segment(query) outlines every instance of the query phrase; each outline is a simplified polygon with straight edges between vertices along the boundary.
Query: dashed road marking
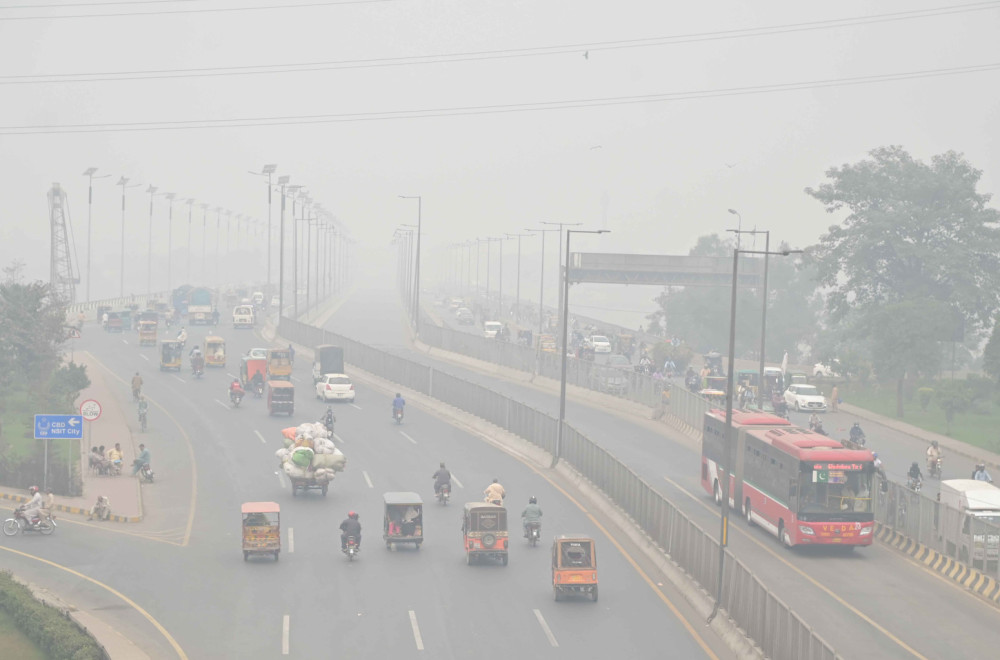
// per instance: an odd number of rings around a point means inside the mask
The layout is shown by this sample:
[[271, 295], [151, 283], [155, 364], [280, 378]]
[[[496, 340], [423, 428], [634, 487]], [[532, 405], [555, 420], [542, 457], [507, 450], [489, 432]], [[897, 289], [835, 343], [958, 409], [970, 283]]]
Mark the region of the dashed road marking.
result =
[[214, 401], [218, 404], [224, 408], [228, 409], [230, 407], [228, 406], [222, 402], [216, 399]]
[[122, 339], [122, 343], [128, 345], [129, 342], [125, 339]]
[[285, 488], [285, 483], [283, 479], [282, 478], [282, 473], [276, 471], [275, 474], [279, 483], [280, 488]]
[[549, 642], [552, 647], [559, 647], [558, 643], [539, 609], [534, 609], [533, 612], [539, 624], [542, 628]]
[[290, 615], [284, 615], [282, 623], [282, 655], [289, 655], [289, 643], [290, 621]]
[[294, 537], [293, 528], [288, 528], [288, 553], [294, 553]]
[[179, 382], [183, 383], [187, 382], [185, 380], [176, 375], [173, 375], [173, 377], [179, 381]]
[[266, 440], [264, 437], [259, 431], [255, 430], [254, 432], [261, 441], [262, 443], [266, 444]]
[[458, 487], [463, 488], [464, 488], [464, 486], [455, 474], [452, 471], [451, 475], [451, 479]]
[[227, 374], [229, 377], [234, 379], [234, 380], [238, 378], [237, 376], [231, 373], [227, 372]]
[[291, 376], [291, 379], [297, 382], [301, 382], [299, 378], [295, 376]]
[[349, 405], [359, 410], [362, 410], [362, 408], [354, 403], [350, 403]]
[[416, 445], [417, 443], [418, 442], [411, 437], [406, 433], [401, 431], [399, 433], [413, 444]]
[[417, 650], [424, 650], [424, 647], [416, 616], [415, 611], [409, 609], [409, 616]]
[[338, 434], [334, 433], [333, 436], [333, 437], [336, 441], [340, 443], [344, 443], [344, 440]]
[[362, 471], [363, 476], [369, 488], [374, 488], [373, 483], [367, 471]]
[[148, 361], [149, 361], [149, 358], [144, 354], [140, 354], [140, 357], [145, 360]]

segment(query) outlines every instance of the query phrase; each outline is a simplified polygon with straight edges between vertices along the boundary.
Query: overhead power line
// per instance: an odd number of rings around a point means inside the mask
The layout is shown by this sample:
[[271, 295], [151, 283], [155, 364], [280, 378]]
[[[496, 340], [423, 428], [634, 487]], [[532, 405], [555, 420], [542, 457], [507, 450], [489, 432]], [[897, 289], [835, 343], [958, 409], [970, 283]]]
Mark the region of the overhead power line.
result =
[[[273, 10], [282, 10], [347, 5], [357, 5], [396, 2], [401, 0], [335, 0], [337, 1], [291, 3], [287, 4], [226, 7], [210, 7], [191, 9], [160, 9], [149, 11], [140, 11], [109, 13], [64, 14], [19, 16], [8, 16], [0, 17], [0, 21], [52, 20], [69, 19], [103, 18], [195, 14]], [[27, 4], [18, 6], [0, 7], [0, 10], [28, 8]], [[66, 8], [88, 5], [65, 5]], [[96, 6], [105, 3], [90, 3]], [[148, 4], [146, 3], [130, 3], [134, 4]]]
[[31, 74], [0, 76], [0, 84], [24, 84], [121, 81], [155, 79], [251, 75], [344, 69], [355, 69], [517, 58], [635, 48], [642, 48], [721, 40], [728, 40], [916, 19], [1000, 8], [1000, 0], [986, 2], [883, 14], [732, 30], [683, 34], [640, 39], [590, 42], [524, 48], [448, 53], [430, 55], [239, 66], [112, 71], [79, 73]]
[[642, 95], [525, 103], [349, 113], [190, 120], [164, 120], [158, 121], [84, 124], [0, 126], [0, 135], [125, 132], [270, 126], [392, 120], [494, 114], [678, 101], [708, 98], [726, 97], [878, 83], [912, 79], [929, 78], [1000, 70], [1000, 62], [988, 64], [810, 81]]

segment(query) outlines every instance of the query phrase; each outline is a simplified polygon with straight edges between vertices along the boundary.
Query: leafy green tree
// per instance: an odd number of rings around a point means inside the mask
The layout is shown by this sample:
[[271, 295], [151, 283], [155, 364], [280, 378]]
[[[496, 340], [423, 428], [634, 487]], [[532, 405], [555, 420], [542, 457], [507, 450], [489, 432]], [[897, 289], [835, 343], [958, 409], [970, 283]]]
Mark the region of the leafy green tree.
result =
[[946, 435], [951, 435], [951, 428], [955, 415], [969, 409], [973, 401], [973, 392], [964, 381], [946, 380], [939, 384], [934, 396], [935, 402], [945, 412], [946, 426]]
[[930, 164], [914, 159], [898, 145], [874, 149], [866, 160], [827, 170], [828, 182], [805, 192], [821, 202], [829, 213], [848, 213], [841, 224], [833, 225], [809, 252], [816, 265], [819, 283], [827, 289], [826, 304], [832, 325], [855, 317], [856, 327], [871, 341], [872, 363], [879, 378], [897, 380], [897, 414], [902, 415], [903, 378], [919, 373], [932, 374], [929, 365], [940, 366], [940, 342], [957, 339], [955, 329], [960, 321], [967, 335], [978, 337], [991, 321], [991, 316], [1000, 304], [1000, 212], [987, 207], [991, 195], [976, 192], [982, 173], [953, 151], [932, 157]]
[[984, 349], [983, 356], [983, 370], [996, 382], [1000, 382], [1000, 335], [997, 324], [994, 324], [990, 338]]
[[50, 376], [61, 360], [59, 349], [66, 339], [65, 320], [65, 311], [60, 302], [52, 298], [48, 285], [38, 282], [23, 284], [10, 279], [0, 284], [0, 386], [7, 387], [15, 377], [33, 389], [47, 383]]

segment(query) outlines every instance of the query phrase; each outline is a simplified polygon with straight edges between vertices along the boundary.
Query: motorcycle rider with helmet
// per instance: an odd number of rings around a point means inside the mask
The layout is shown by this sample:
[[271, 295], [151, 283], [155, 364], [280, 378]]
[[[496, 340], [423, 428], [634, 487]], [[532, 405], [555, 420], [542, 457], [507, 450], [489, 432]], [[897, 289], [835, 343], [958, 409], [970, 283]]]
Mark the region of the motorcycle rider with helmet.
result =
[[907, 474], [912, 484], [916, 485], [922, 483], [922, 474], [916, 461], [913, 461], [909, 469]]
[[399, 417], [402, 417], [405, 404], [405, 400], [403, 398], [400, 393], [397, 392], [394, 399], [392, 403], [393, 413], [394, 419], [397, 415], [397, 411]]
[[442, 486], [447, 485], [450, 490], [451, 475], [450, 471], [445, 467], [445, 463], [441, 462], [438, 470], [434, 473], [433, 477], [435, 481], [434, 486], [435, 496], [440, 492]]
[[978, 463], [972, 475], [972, 479], [980, 481], [985, 481], [991, 484], [993, 481], [990, 475], [986, 469], [985, 463]]
[[927, 467], [929, 471], [933, 471], [935, 465], [938, 460], [943, 458], [943, 452], [939, 446], [938, 441], [934, 440], [926, 451], [926, 455]]
[[350, 511], [347, 518], [340, 524], [339, 528], [342, 532], [341, 539], [342, 550], [346, 550], [347, 546], [347, 538], [353, 536], [356, 540], [356, 548], [360, 551], [361, 537], [361, 526], [359, 520], [359, 516], [355, 511]]
[[[522, 513], [522, 525], [524, 532], [524, 537], [528, 538], [528, 525], [534, 523], [539, 524], [539, 529], [542, 515], [542, 508], [537, 504], [537, 500], [535, 496], [531, 496], [525, 508]], [[540, 528], [539, 530], [539, 538], [540, 536]]]
[[239, 380], [240, 379], [235, 379], [230, 383], [229, 390], [229, 394], [231, 401], [235, 401], [235, 397], [238, 396], [242, 397], [245, 393]]
[[850, 430], [850, 440], [855, 443], [860, 444], [864, 444], [865, 439], [865, 435], [863, 431], [860, 426], [859, 422], [855, 422]]
[[325, 415], [323, 419], [323, 423], [326, 429], [332, 434], [334, 428], [334, 424], [336, 420], [332, 407], [328, 405]]
[[41, 517], [41, 509], [44, 503], [40, 490], [37, 486], [32, 486], [27, 490], [31, 494], [31, 498], [27, 503], [23, 505], [23, 513], [27, 521], [32, 525], [36, 524]]

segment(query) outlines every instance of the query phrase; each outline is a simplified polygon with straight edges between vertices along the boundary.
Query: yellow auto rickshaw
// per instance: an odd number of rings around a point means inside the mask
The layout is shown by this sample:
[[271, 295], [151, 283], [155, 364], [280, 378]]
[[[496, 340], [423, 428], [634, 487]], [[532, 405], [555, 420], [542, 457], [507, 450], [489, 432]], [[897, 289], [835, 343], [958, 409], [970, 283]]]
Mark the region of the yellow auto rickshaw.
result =
[[222, 337], [214, 336], [207, 336], [204, 341], [204, 350], [206, 365], [210, 367], [225, 367], [226, 359], [226, 348], [225, 341]]
[[148, 320], [140, 320], [139, 325], [139, 346], [155, 346], [157, 341], [157, 322]]
[[183, 346], [182, 342], [175, 340], [163, 340], [161, 342], [160, 371], [171, 370], [181, 371], [182, 361]]
[[283, 349], [267, 349], [267, 375], [270, 380], [281, 380], [290, 381], [292, 373], [292, 362], [291, 351], [287, 348]]
[[268, 388], [268, 409], [269, 415], [273, 415], [277, 413], [287, 413], [290, 417], [294, 412], [294, 387], [291, 382], [282, 380], [272, 380], [267, 382]]
[[508, 545], [507, 510], [502, 506], [489, 503], [474, 502], [465, 504], [462, 529], [467, 557], [467, 564], [472, 565], [478, 558], [483, 557], [499, 560], [505, 567], [508, 563]]
[[279, 558], [280, 548], [280, 508], [278, 504], [273, 502], [247, 502], [242, 505], [242, 549], [245, 562], [253, 554], [272, 554], [276, 562]]
[[593, 538], [573, 535], [560, 535], [554, 539], [552, 549], [552, 578], [554, 598], [558, 602], [565, 594], [588, 594], [595, 603], [598, 599], [598, 590], [596, 548]]
[[383, 536], [387, 549], [391, 549], [395, 545], [402, 543], [413, 543], [418, 550], [423, 539], [422, 508], [422, 500], [417, 493], [409, 492], [388, 492], [383, 494], [384, 508], [384, 531]]

